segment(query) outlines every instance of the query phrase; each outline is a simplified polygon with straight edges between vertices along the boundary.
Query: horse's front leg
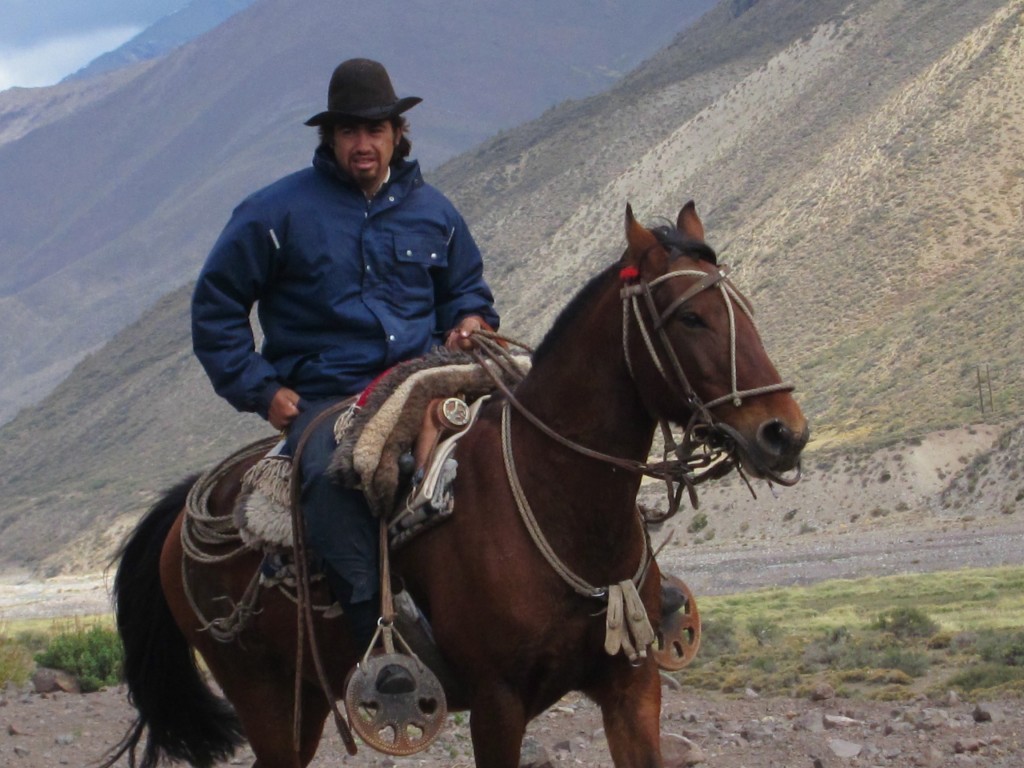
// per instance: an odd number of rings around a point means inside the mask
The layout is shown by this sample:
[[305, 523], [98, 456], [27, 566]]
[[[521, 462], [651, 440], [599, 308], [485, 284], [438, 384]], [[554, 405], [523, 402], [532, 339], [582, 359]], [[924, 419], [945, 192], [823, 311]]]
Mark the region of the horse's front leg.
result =
[[660, 720], [661, 698], [660, 679], [656, 664], [649, 657], [640, 667], [632, 667], [624, 657], [620, 656], [612, 660], [608, 676], [603, 684], [587, 692], [600, 706], [609, 749], [616, 768], [662, 768], [663, 764], [660, 748]]
[[475, 758], [476, 768], [518, 768], [522, 744], [527, 722], [524, 705], [521, 698], [503, 683], [480, 685], [473, 696], [470, 717], [470, 729]]

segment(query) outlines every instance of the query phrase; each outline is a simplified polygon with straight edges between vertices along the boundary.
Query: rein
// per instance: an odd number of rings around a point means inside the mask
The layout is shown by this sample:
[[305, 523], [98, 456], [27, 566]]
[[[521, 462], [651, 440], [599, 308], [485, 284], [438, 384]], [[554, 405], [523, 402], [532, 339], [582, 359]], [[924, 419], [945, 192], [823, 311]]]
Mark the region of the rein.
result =
[[[692, 457], [683, 461], [675, 460], [650, 463], [615, 456], [595, 450], [566, 438], [550, 427], [528, 409], [516, 396], [511, 388], [492, 373], [492, 380], [511, 406], [541, 432], [559, 444], [580, 454], [630, 472], [662, 480], [678, 480], [683, 473], [690, 473], [692, 468], [708, 467], [713, 462], [701, 457]], [[499, 347], [495, 340], [508, 342], [528, 351], [529, 347], [495, 333], [481, 330], [473, 333], [474, 348], [469, 352], [482, 367], [488, 361], [499, 362], [502, 358], [512, 359], [507, 351]]]
[[[513, 454], [509, 420], [510, 409], [507, 401], [502, 409], [501, 430], [502, 450], [506, 471], [517, 507], [533, 541], [555, 572], [576, 592], [583, 597], [602, 599], [608, 598], [608, 587], [596, 587], [579, 577], [559, 558], [545, 538], [541, 530], [518, 477]], [[638, 514], [638, 521], [644, 534], [644, 549], [639, 566], [631, 581], [637, 588], [643, 582], [653, 557], [646, 527], [642, 518]]]
[[296, 659], [294, 683], [293, 738], [297, 755], [301, 739], [303, 669], [304, 648], [307, 640], [321, 690], [324, 694], [337, 729], [349, 755], [355, 755], [357, 751], [356, 743], [349, 727], [339, 709], [323, 663], [315, 631], [312, 597], [310, 591], [310, 566], [305, 534], [305, 521], [301, 509], [301, 458], [307, 443], [317, 428], [330, 418], [335, 418], [353, 402], [355, 398], [347, 398], [317, 414], [303, 432], [295, 448], [292, 460], [292, 471], [290, 489], [290, 505], [292, 521], [293, 549], [297, 571]]

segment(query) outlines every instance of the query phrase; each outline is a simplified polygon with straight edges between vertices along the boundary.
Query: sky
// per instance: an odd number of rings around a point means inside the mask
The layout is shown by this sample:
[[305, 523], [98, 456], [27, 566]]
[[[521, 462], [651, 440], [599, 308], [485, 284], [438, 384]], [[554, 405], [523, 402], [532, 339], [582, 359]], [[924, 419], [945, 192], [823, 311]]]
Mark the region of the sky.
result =
[[0, 0], [0, 91], [13, 86], [30, 87], [51, 85], [84, 66], [100, 54], [118, 47], [160, 18], [187, 5], [188, 0]]

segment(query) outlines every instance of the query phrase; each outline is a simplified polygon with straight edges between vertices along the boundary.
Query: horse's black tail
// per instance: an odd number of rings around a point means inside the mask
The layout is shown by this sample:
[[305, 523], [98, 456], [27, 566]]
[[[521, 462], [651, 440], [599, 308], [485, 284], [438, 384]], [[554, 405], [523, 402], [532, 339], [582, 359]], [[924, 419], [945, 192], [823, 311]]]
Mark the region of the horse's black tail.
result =
[[135, 767], [135, 749], [148, 729], [148, 734], [139, 768], [155, 768], [163, 757], [202, 768], [229, 758], [244, 740], [239, 721], [228, 703], [213, 694], [204, 681], [189, 645], [174, 621], [160, 583], [159, 564], [164, 542], [195, 481], [194, 477], [177, 485], [149, 510], [115, 556], [120, 561], [114, 582], [117, 627], [124, 646], [124, 673], [131, 702], [138, 711], [138, 717], [120, 743], [113, 748], [100, 768], [109, 768], [124, 755], [128, 755], [129, 765]]

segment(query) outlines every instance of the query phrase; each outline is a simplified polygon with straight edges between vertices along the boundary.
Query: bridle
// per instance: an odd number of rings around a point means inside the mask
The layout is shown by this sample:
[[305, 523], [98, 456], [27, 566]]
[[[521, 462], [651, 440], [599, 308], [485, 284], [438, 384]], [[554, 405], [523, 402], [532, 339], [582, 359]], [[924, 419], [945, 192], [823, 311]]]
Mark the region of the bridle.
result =
[[[629, 347], [630, 308], [653, 363], [667, 384], [673, 384], [642, 318], [640, 303], [641, 296], [652, 319], [652, 325], [663, 353], [669, 362], [671, 372], [682, 391], [691, 410], [699, 413], [708, 424], [713, 423], [709, 410], [730, 400], [736, 408], [742, 405], [743, 399], [778, 391], [793, 391], [793, 385], [785, 382], [743, 390], [738, 389], [736, 357], [736, 321], [734, 303], [753, 322], [753, 313], [747, 302], [726, 277], [730, 270], [725, 264], [709, 272], [692, 269], [675, 270], [648, 281], [641, 280], [625, 285], [620, 292], [623, 303], [623, 345], [627, 367], [636, 382]], [[726, 307], [729, 320], [730, 370], [731, 392], [704, 404], [688, 380], [666, 331], [667, 322], [691, 300], [704, 291], [714, 288], [720, 292]], [[698, 277], [697, 281], [660, 313], [653, 297], [653, 289], [660, 284], [679, 277]]]
[[[648, 281], [641, 278], [637, 269], [628, 267], [619, 274], [624, 286], [619, 290], [623, 308], [622, 341], [627, 368], [635, 383], [634, 365], [629, 344], [631, 325], [635, 325], [653, 364], [668, 385], [680, 389], [691, 415], [679, 443], [673, 438], [670, 424], [663, 419], [658, 421], [665, 441], [665, 458], [659, 462], [641, 462], [614, 456], [583, 446], [557, 433], [524, 406], [509, 388], [494, 375], [495, 382], [509, 404], [539, 430], [560, 444], [580, 454], [628, 471], [664, 481], [669, 489], [669, 513], [648, 520], [660, 523], [678, 510], [682, 487], [686, 487], [693, 507], [697, 506], [695, 485], [740, 469], [737, 453], [741, 447], [746, 449], [745, 440], [734, 430], [714, 418], [712, 409], [729, 401], [738, 408], [746, 399], [776, 392], [793, 391], [792, 383], [782, 382], [742, 390], [738, 388], [736, 345], [737, 338], [735, 305], [753, 322], [752, 310], [746, 300], [728, 279], [729, 267], [723, 265], [708, 272], [696, 269], [673, 270]], [[666, 330], [667, 322], [697, 295], [712, 289], [718, 290], [725, 304], [729, 320], [730, 392], [706, 403], [701, 399], [689, 381]], [[529, 351], [529, 347], [491, 332], [481, 331], [474, 334], [473, 356], [481, 363], [485, 357], [501, 364], [511, 356], [499, 343], [507, 342]], [[698, 278], [663, 310], [659, 310], [653, 294], [657, 286], [677, 278]], [[800, 474], [788, 477], [767, 467], [757, 466], [758, 471], [772, 482], [787, 486], [797, 483]], [[755, 451], [744, 450], [748, 459], [754, 461]], [[645, 321], [644, 308], [651, 319]]]
[[[691, 416], [678, 445], [672, 437], [670, 425], [664, 420], [659, 420], [666, 445], [666, 454], [673, 453], [678, 461], [690, 464], [699, 456], [699, 466], [716, 468], [714, 472], [699, 477], [683, 476], [679, 483], [688, 489], [692, 503], [696, 507], [695, 483], [725, 474], [733, 467], [743, 474], [735, 453], [742, 447], [749, 461], [756, 461], [756, 453], [750, 450], [742, 437], [733, 429], [715, 419], [711, 411], [717, 406], [730, 402], [739, 408], [745, 399], [772, 393], [793, 391], [792, 383], [784, 382], [740, 390], [738, 384], [736, 345], [737, 336], [735, 306], [740, 308], [753, 325], [753, 312], [747, 301], [728, 279], [729, 266], [716, 266], [710, 271], [691, 269], [674, 270], [646, 282], [635, 268], [626, 268], [619, 274], [624, 283], [620, 293], [623, 303], [623, 349], [627, 367], [632, 378], [636, 382], [629, 342], [632, 317], [651, 360], [666, 383], [681, 389]], [[729, 321], [730, 392], [706, 403], [699, 397], [687, 377], [666, 330], [667, 323], [696, 296], [712, 288], [719, 292], [725, 305]], [[695, 282], [663, 310], [659, 310], [654, 298], [654, 287], [677, 278], [698, 278]], [[758, 473], [781, 485], [794, 485], [799, 478], [799, 469], [795, 476], [787, 477], [766, 466], [758, 465]], [[673, 493], [670, 485], [670, 510], [678, 509], [678, 491]], [[641, 299], [650, 319], [646, 323], [641, 308]], [[657, 347], [652, 338], [652, 331], [658, 342]]]

